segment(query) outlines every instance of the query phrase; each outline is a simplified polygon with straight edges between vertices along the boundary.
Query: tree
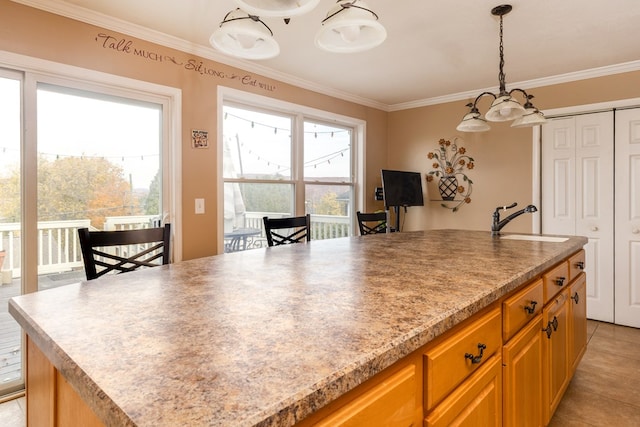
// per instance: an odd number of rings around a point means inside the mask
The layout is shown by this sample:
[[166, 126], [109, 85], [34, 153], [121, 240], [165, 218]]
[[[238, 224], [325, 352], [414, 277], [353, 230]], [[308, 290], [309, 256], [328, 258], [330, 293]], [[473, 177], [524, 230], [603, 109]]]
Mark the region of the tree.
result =
[[[102, 229], [106, 216], [137, 215], [142, 213], [138, 201], [133, 195], [129, 184], [125, 178], [122, 168], [102, 158], [68, 157], [51, 161], [40, 156], [38, 167], [38, 220], [43, 221], [82, 219], [90, 219], [93, 226]], [[9, 177], [1, 181], [0, 196], [2, 203], [0, 214], [4, 221], [19, 221], [20, 212], [19, 181], [19, 170], [14, 170]]]

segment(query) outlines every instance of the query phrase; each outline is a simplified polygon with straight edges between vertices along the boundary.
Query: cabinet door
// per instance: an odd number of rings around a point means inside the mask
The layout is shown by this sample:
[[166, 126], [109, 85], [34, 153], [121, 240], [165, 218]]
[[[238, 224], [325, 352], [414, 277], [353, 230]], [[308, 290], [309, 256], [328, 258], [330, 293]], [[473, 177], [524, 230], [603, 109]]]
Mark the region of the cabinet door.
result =
[[499, 354], [494, 356], [485, 363], [470, 377], [453, 392], [426, 417], [424, 427], [442, 427], [454, 425], [463, 427], [492, 426], [498, 427], [502, 425], [502, 398], [501, 359]]
[[539, 332], [542, 328], [542, 315], [540, 314], [531, 321], [503, 347], [503, 412], [504, 426], [525, 427], [538, 427], [542, 425], [542, 336]]
[[571, 319], [570, 350], [570, 361], [571, 373], [574, 372], [586, 349], [587, 341], [586, 297], [586, 277], [584, 273], [571, 285], [570, 292], [570, 313]]
[[544, 425], [548, 423], [558, 404], [568, 383], [569, 377], [568, 373], [569, 367], [569, 320], [568, 289], [564, 290], [548, 304], [543, 313], [543, 326], [546, 330], [542, 331], [543, 353], [543, 403]]

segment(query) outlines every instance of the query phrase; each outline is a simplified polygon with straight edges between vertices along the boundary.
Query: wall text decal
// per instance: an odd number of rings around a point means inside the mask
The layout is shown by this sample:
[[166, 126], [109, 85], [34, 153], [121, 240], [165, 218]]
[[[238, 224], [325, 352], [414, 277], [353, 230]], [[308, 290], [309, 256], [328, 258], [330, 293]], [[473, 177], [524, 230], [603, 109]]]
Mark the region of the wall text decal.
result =
[[186, 70], [205, 76], [221, 79], [238, 80], [244, 85], [253, 87], [272, 92], [276, 90], [276, 85], [263, 82], [249, 74], [242, 75], [234, 73], [229, 73], [206, 65], [204, 61], [197, 59], [190, 58], [183, 61], [173, 56], [167, 55], [138, 48], [134, 46], [133, 40], [115, 37], [104, 33], [98, 33], [94, 40], [104, 49], [114, 50], [121, 53], [137, 56], [152, 61], [162, 63], [168, 63], [182, 67]]

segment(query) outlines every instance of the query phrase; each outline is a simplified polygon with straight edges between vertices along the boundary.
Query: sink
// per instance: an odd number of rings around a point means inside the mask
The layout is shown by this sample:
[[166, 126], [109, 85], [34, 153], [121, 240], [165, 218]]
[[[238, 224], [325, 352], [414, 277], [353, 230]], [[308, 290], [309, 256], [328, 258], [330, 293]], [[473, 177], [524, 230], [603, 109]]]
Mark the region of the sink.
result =
[[548, 242], [561, 243], [566, 241], [570, 238], [566, 237], [560, 237], [540, 235], [529, 235], [512, 234], [508, 235], [501, 235], [500, 238], [507, 240], [518, 240], [533, 241]]

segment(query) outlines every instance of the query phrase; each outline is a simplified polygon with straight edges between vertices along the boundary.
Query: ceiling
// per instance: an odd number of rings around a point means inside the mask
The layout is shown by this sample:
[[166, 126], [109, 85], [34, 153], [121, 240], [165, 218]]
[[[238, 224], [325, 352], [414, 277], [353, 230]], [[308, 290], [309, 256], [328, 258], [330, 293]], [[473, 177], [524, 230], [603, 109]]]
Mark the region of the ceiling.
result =
[[[497, 0], [372, 0], [365, 1], [378, 15], [389, 36], [383, 44], [369, 51], [351, 54], [340, 54], [321, 51], [314, 44], [315, 33], [335, 0], [324, 0], [310, 13], [292, 18], [288, 26], [281, 18], [265, 18], [281, 48], [281, 54], [274, 59], [259, 61], [238, 60], [221, 54], [210, 46], [208, 40], [227, 12], [236, 8], [236, 2], [229, 0], [14, 0], [19, 2], [180, 49], [253, 72], [339, 97], [390, 110], [457, 99], [466, 99], [483, 90], [498, 87], [499, 19], [491, 15], [490, 10], [501, 3]], [[514, 87], [526, 88], [591, 76], [640, 69], [640, 0], [511, 0], [513, 11], [504, 17], [504, 48], [507, 89]]]

